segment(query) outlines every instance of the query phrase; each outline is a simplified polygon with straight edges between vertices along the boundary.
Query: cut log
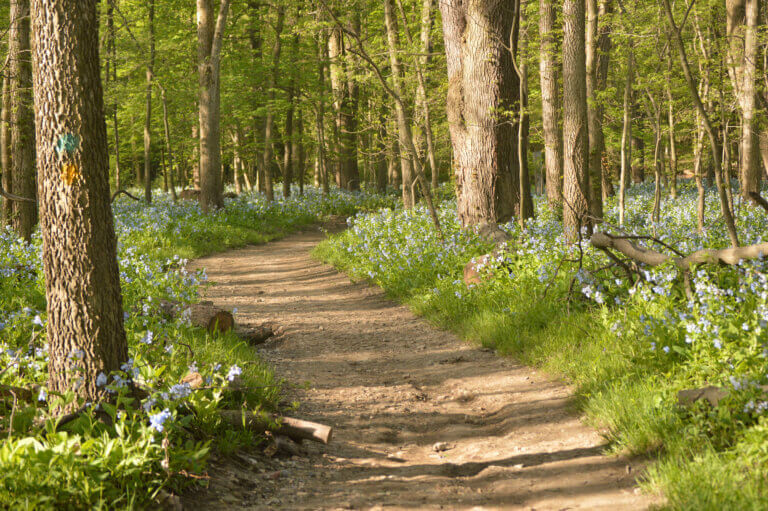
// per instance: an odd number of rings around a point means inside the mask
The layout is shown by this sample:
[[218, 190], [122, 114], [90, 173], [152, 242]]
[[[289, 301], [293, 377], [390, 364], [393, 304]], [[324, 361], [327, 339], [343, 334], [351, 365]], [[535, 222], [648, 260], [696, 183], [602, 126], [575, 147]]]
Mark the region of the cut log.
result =
[[306, 440], [327, 444], [331, 441], [333, 430], [330, 426], [288, 417], [272, 417], [276, 427], [272, 426], [267, 419], [261, 415], [237, 410], [222, 410], [219, 414], [227, 423], [235, 427], [244, 427], [249, 430], [260, 432], [270, 431], [276, 435], [283, 435], [299, 443]]

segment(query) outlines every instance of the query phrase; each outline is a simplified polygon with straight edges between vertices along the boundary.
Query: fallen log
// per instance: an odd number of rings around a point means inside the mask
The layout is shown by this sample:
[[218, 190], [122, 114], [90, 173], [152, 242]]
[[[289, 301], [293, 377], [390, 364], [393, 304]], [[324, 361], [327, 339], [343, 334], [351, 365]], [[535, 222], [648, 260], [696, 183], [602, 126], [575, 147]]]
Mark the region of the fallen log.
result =
[[736, 265], [743, 260], [752, 260], [768, 256], [768, 243], [757, 244], [743, 247], [720, 249], [705, 249], [694, 252], [684, 257], [675, 257], [644, 247], [639, 246], [623, 237], [610, 235], [604, 232], [597, 232], [592, 235], [590, 242], [594, 247], [603, 250], [612, 249], [637, 262], [651, 266], [656, 266], [671, 261], [681, 270], [688, 271], [691, 265], [708, 264]]
[[221, 410], [220, 415], [225, 422], [234, 427], [240, 427], [257, 432], [271, 431], [274, 435], [283, 435], [299, 443], [304, 440], [314, 441], [328, 445], [332, 438], [333, 428], [330, 426], [288, 417], [271, 417], [272, 423], [262, 415], [238, 410]]

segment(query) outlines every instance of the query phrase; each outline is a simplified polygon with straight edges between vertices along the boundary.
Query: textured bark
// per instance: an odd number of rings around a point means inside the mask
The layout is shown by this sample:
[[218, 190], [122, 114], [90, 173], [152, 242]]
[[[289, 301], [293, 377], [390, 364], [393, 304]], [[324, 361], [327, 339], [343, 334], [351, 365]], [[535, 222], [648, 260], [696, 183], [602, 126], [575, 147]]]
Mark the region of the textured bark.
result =
[[[22, 197], [36, 198], [35, 138], [33, 98], [32, 89], [32, 70], [30, 44], [30, 9], [29, 0], [11, 0], [10, 18], [13, 22], [10, 27], [10, 45], [9, 45], [12, 106], [10, 120], [12, 150], [11, 155], [11, 164], [13, 176], [13, 193]], [[12, 224], [16, 234], [29, 241], [38, 219], [38, 208], [36, 203], [22, 201], [13, 201]]]
[[[413, 171], [411, 155], [402, 149], [408, 146], [411, 141], [406, 139], [411, 138], [409, 121], [403, 104], [395, 100], [395, 107], [397, 119], [399, 144], [401, 148], [400, 161], [402, 184], [402, 196], [403, 204], [406, 209], [413, 207], [415, 202], [413, 191]], [[397, 96], [403, 98], [402, 71], [398, 51], [399, 46], [397, 21], [394, 12], [393, 0], [384, 0], [384, 9], [390, 65], [392, 72], [392, 88]]]
[[200, 204], [204, 212], [223, 207], [223, 188], [221, 176], [220, 105], [220, 60], [223, 34], [231, 0], [220, 0], [218, 17], [214, 17], [213, 0], [197, 0], [198, 68], [199, 84], [200, 190]]
[[152, 180], [151, 157], [152, 136], [151, 132], [152, 100], [153, 75], [155, 56], [155, 31], [154, 27], [155, 9], [155, 0], [148, 0], [148, 20], [149, 46], [149, 58], [146, 71], [146, 93], [144, 135], [144, 179], [145, 201], [150, 204], [152, 200]]
[[759, 191], [761, 175], [760, 170], [759, 135], [756, 114], [756, 88], [758, 36], [757, 32], [760, 21], [760, 0], [726, 0], [728, 52], [728, 70], [741, 113], [740, 161], [739, 170], [742, 198], [749, 199], [750, 193]]
[[612, 11], [612, 0], [587, 0], [588, 15], [586, 49], [587, 83], [589, 130], [590, 201], [590, 213], [593, 218], [603, 218], [603, 197], [608, 195], [604, 189], [606, 176], [603, 175], [603, 155], [605, 148], [603, 128], [604, 107], [598, 96], [605, 91], [607, 84], [609, 57], [611, 45], [610, 33], [611, 27], [609, 18]]
[[557, 56], [557, 46], [555, 34], [556, 12], [552, 0], [540, 0], [539, 34], [540, 38], [540, 75], [542, 103], [542, 123], [544, 142], [544, 159], [547, 199], [550, 206], [558, 209], [562, 207], [562, 139], [559, 123], [560, 108], [559, 103], [559, 90]]
[[[48, 320], [47, 339], [50, 346], [49, 383], [50, 390], [62, 393], [72, 391], [86, 401], [97, 401], [104, 393], [95, 383], [99, 374], [117, 370], [128, 359], [112, 212], [110, 207], [108, 147], [99, 64], [98, 12], [96, 0], [32, 0], [32, 30], [35, 35], [34, 59], [35, 112], [41, 224], [43, 237], [42, 256], [45, 275]], [[57, 145], [63, 149], [58, 155]]]
[[564, 185], [563, 195], [564, 203], [564, 227], [567, 241], [576, 242], [579, 227], [588, 225], [589, 205], [589, 194], [588, 123], [587, 115], [585, 35], [585, 5], [583, 0], [565, 0], [563, 5], [564, 25], [563, 52], [563, 91]]
[[[11, 165], [11, 136], [10, 127], [11, 105], [11, 98], [10, 79], [7, 65], [3, 74], [2, 97], [2, 108], [0, 114], [0, 167], [2, 167], [2, 188], [9, 193], [13, 193], [13, 177]], [[12, 215], [13, 205], [12, 201], [4, 199], [2, 205], [2, 226], [10, 225]]]
[[508, 43], [517, 39], [512, 29], [514, 25], [514, 11], [502, 0], [485, 1], [446, 0], [439, 3], [442, 14], [449, 83], [447, 112], [453, 150], [458, 200], [458, 215], [463, 226], [470, 226], [485, 222], [505, 222], [512, 218], [519, 202], [519, 184], [518, 180], [516, 122], [501, 116], [500, 111], [510, 111], [517, 100], [519, 83], [513, 67]]
[[274, 125], [274, 113], [272, 104], [275, 98], [275, 94], [274, 90], [277, 82], [277, 78], [279, 70], [279, 64], [282, 47], [281, 35], [283, 30], [285, 10], [283, 6], [277, 6], [277, 16], [275, 26], [275, 41], [272, 54], [272, 66], [268, 80], [268, 103], [267, 114], [265, 122], [264, 141], [263, 167], [264, 179], [264, 191], [268, 201], [274, 200], [274, 195], [272, 170], [272, 141]]

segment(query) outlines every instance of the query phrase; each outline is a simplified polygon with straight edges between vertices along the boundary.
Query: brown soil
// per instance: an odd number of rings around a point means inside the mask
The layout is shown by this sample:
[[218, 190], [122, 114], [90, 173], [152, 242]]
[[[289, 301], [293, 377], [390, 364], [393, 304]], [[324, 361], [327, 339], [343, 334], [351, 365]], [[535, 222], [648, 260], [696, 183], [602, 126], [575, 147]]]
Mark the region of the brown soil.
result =
[[284, 326], [287, 333], [261, 347], [260, 353], [286, 381], [298, 385], [287, 396], [302, 403], [293, 416], [334, 425], [334, 439], [329, 446], [303, 444], [301, 456], [269, 458], [261, 453], [242, 454], [212, 463], [210, 488], [204, 493], [186, 497], [184, 507], [202, 509], [604, 509], [646, 509], [654, 500], [636, 489], [637, 462], [603, 455], [604, 443], [599, 434], [584, 425], [569, 406], [570, 388], [525, 366], [466, 343], [449, 333], [437, 330], [402, 306], [386, 299], [381, 290], [362, 283], [353, 283], [344, 275], [310, 257], [309, 252], [325, 235], [317, 228], [280, 241], [217, 255], [196, 262], [216, 285], [208, 289], [205, 297], [222, 307], [238, 308], [237, 319], [244, 322], [274, 321]]

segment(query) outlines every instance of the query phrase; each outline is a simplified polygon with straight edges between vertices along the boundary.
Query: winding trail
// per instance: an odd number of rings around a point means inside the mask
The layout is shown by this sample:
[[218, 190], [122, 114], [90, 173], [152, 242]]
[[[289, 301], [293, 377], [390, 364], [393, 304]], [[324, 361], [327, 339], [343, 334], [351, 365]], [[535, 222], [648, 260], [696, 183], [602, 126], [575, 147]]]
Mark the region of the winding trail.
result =
[[185, 508], [196, 509], [598, 509], [645, 509], [655, 501], [636, 490], [634, 477], [638, 470], [626, 459], [604, 456], [601, 435], [582, 424], [569, 406], [569, 388], [513, 361], [470, 345], [414, 316], [408, 309], [385, 298], [381, 290], [362, 283], [354, 284], [344, 275], [310, 258], [310, 250], [325, 237], [318, 227], [281, 240], [196, 260], [193, 267], [205, 267], [214, 286], [208, 289], [205, 297], [223, 307], [238, 308], [238, 318], [245, 322], [274, 321], [285, 327], [286, 334], [260, 347], [261, 356], [275, 366], [277, 374], [298, 386], [288, 394], [302, 403], [294, 416], [334, 425], [334, 441], [328, 446], [304, 444], [302, 456], [270, 458], [260, 454], [240, 455], [213, 463], [210, 490], [185, 498]]

